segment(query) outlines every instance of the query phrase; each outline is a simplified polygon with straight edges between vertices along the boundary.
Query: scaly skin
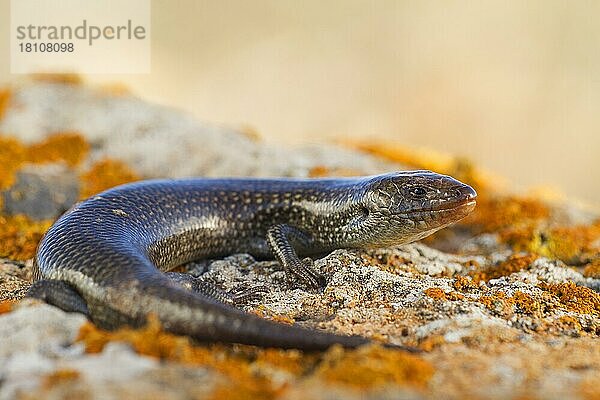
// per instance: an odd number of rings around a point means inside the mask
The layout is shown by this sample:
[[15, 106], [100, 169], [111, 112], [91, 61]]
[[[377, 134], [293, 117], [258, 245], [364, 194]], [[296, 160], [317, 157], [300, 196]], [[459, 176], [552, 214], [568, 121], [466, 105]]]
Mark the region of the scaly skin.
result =
[[326, 179], [206, 179], [142, 181], [113, 188], [75, 205], [52, 226], [40, 243], [36, 258], [35, 282], [29, 294], [69, 311], [82, 312], [101, 328], [115, 328], [122, 325], [141, 326], [152, 312], [167, 330], [203, 341], [235, 342], [260, 346], [320, 350], [336, 343], [352, 348], [368, 342], [366, 338], [342, 336], [271, 322], [243, 312], [221, 301], [229, 297], [204, 284], [186, 283], [186, 277], [174, 279], [161, 272], [193, 260], [219, 257], [234, 253], [249, 253], [257, 258], [277, 258], [290, 278], [309, 288], [319, 287], [324, 281], [312, 268], [310, 259], [301, 260], [299, 256], [319, 254], [339, 248], [371, 248], [414, 242], [466, 216], [475, 206], [476, 193], [472, 188], [452, 178], [427, 171], [413, 171], [358, 178]]

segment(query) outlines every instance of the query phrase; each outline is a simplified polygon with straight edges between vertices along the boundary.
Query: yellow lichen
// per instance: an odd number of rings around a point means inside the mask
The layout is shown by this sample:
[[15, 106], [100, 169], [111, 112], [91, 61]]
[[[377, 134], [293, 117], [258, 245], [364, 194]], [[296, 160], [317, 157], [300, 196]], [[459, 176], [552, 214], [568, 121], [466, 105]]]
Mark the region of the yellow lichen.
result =
[[554, 259], [559, 259], [567, 263], [578, 263], [582, 260], [587, 260], [600, 254], [600, 220], [588, 225], [568, 226], [547, 226], [551, 215], [549, 206], [539, 200], [525, 197], [505, 196], [478, 203], [476, 211], [462, 222], [474, 228], [475, 232], [489, 232], [498, 233], [500, 241], [509, 244], [513, 250], [519, 252], [523, 251]]
[[110, 188], [122, 184], [138, 180], [141, 178], [135, 172], [122, 161], [108, 159], [104, 159], [97, 162], [86, 172], [82, 176], [82, 183], [83, 187], [81, 193], [81, 198], [86, 198]]
[[552, 283], [540, 283], [538, 286], [542, 289], [554, 295], [560, 302], [563, 308], [569, 311], [584, 314], [588, 314], [600, 316], [600, 294], [589, 288], [576, 285], [574, 282], [550, 284]]
[[341, 347], [335, 346], [326, 352], [321, 363], [316, 370], [315, 375], [329, 382], [338, 383], [362, 389], [374, 388], [392, 384], [399, 385], [408, 385], [418, 387], [425, 387], [434, 373], [434, 368], [430, 363], [417, 356], [401, 351], [392, 351], [376, 346], [364, 346], [354, 351], [344, 351]]
[[4, 257], [16, 260], [26, 260], [33, 257], [38, 243], [51, 224], [51, 221], [33, 221], [25, 215], [7, 216], [0, 215], [0, 257]]
[[429, 288], [424, 291], [425, 294], [429, 297], [438, 300], [447, 300], [446, 294], [445, 293], [441, 288], [437, 288], [433, 287], [434, 288]]
[[80, 133], [74, 132], [61, 132], [49, 136], [43, 140], [28, 147], [26, 158], [27, 162], [37, 163], [56, 162], [61, 161], [66, 163], [69, 167], [74, 167], [80, 164], [85, 158], [89, 152], [90, 146]]
[[590, 259], [596, 257], [600, 254], [600, 220], [588, 225], [583, 225], [564, 227], [556, 227], [544, 229], [543, 230], [532, 227], [525, 229], [513, 229], [500, 232], [501, 240], [511, 245], [515, 251], [527, 251], [550, 258], [559, 259], [567, 263], [579, 263]]

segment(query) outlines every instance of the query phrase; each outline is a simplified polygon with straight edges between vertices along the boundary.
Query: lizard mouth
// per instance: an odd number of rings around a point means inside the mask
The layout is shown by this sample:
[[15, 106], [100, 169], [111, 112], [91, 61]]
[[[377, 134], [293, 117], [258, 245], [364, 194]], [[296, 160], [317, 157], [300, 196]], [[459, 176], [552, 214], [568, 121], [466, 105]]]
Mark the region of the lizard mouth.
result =
[[476, 199], [474, 198], [471, 198], [463, 200], [454, 203], [445, 205], [441, 205], [434, 207], [431, 208], [430, 211], [446, 211], [457, 210], [463, 208], [468, 208], [473, 209], [476, 205]]
[[476, 205], [476, 198], [470, 198], [448, 204], [440, 205], [427, 209], [415, 210], [404, 213], [401, 214], [401, 217], [409, 218], [416, 217], [432, 217], [436, 218], [455, 217], [456, 220], [461, 219], [473, 211]]

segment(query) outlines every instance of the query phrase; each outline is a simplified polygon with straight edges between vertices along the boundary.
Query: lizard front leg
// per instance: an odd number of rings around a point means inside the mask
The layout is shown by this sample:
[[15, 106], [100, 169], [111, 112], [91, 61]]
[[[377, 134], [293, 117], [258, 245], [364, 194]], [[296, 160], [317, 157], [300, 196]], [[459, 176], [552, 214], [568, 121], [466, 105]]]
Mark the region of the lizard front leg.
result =
[[310, 248], [313, 239], [306, 233], [292, 226], [284, 224], [278, 224], [270, 228], [267, 233], [267, 242], [276, 259], [281, 263], [289, 279], [293, 281], [299, 281], [305, 286], [309, 288], [317, 288], [325, 286], [325, 278], [315, 270], [313, 261], [309, 258], [300, 260], [293, 245]]

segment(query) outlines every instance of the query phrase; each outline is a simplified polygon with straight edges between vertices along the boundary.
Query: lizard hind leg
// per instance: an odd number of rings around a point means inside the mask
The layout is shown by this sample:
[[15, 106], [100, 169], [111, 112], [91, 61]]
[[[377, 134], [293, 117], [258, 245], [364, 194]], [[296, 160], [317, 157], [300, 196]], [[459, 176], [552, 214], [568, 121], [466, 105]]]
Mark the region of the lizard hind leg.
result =
[[171, 272], [167, 272], [166, 275], [185, 289], [199, 294], [212, 300], [234, 306], [247, 304], [248, 302], [262, 299], [264, 293], [268, 291], [266, 287], [258, 285], [245, 288], [237, 288], [230, 291], [224, 291], [212, 283], [185, 273]]
[[90, 318], [90, 313], [86, 301], [77, 291], [74, 287], [65, 281], [57, 280], [40, 280], [33, 283], [25, 297], [35, 298], [57, 307], [67, 312], [74, 312], [83, 314]]

